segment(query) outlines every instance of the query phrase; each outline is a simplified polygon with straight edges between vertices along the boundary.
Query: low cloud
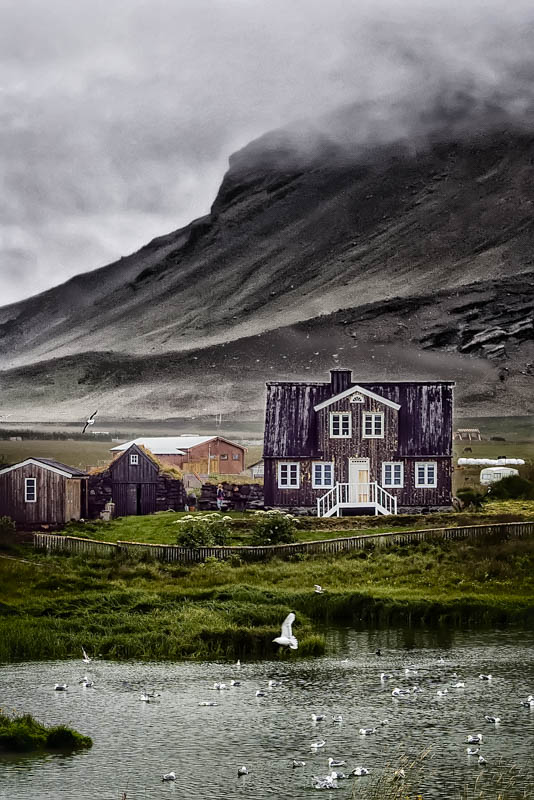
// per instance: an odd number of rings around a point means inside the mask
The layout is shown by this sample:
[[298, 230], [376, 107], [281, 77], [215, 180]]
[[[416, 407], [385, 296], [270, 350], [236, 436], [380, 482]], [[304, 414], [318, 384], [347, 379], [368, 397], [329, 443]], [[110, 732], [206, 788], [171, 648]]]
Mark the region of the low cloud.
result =
[[441, 113], [443, 124], [456, 124], [446, 114], [464, 104], [466, 113], [507, 117], [530, 124], [534, 11], [527, 2], [418, 0], [332, 0], [328, 3], [311, 0], [153, 0], [77, 0], [76, 4], [65, 0], [0, 0], [0, 161], [4, 185], [0, 206], [0, 302], [8, 303], [50, 287], [79, 272], [98, 267], [209, 211], [231, 152], [267, 130], [301, 119], [323, 119], [339, 106], [350, 105], [357, 111], [335, 129], [335, 135], [349, 143], [427, 134]]

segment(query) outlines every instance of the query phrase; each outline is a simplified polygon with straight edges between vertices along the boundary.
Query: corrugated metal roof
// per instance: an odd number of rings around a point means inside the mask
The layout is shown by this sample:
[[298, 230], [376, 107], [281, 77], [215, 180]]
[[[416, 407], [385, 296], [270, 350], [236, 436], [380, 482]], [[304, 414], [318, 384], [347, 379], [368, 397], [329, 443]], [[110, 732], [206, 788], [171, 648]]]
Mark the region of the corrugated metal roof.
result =
[[[187, 450], [215, 439], [220, 438], [227, 442], [231, 441], [223, 437], [213, 436], [183, 435], [172, 437], [140, 437], [112, 448], [110, 452], [116, 452], [126, 450], [134, 444], [145, 447], [156, 455], [168, 455], [172, 454], [185, 455]], [[230, 442], [236, 446], [242, 447], [236, 443]]]
[[49, 466], [53, 468], [69, 474], [73, 477], [88, 477], [88, 473], [85, 472], [67, 465], [54, 459], [32, 456], [23, 461], [10, 465], [5, 465], [2, 469], [7, 471], [20, 466], [30, 460], [41, 464], [44, 466]]
[[[400, 405], [399, 416], [399, 456], [450, 455], [452, 444], [453, 382], [399, 382], [369, 383], [359, 381], [350, 383], [351, 387], [358, 385]], [[313, 407], [335, 395], [330, 382], [309, 384], [298, 382], [267, 383], [267, 393], [264, 444], [264, 457], [296, 457], [320, 457], [317, 439], [317, 415]]]

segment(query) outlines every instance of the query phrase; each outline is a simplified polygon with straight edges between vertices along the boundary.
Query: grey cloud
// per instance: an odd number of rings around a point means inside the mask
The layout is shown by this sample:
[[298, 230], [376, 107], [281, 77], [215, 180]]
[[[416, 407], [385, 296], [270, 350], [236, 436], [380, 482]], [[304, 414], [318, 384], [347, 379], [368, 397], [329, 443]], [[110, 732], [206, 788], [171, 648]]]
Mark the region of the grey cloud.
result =
[[348, 141], [411, 136], [432, 127], [438, 97], [457, 101], [462, 92], [474, 109], [490, 103], [519, 121], [529, 117], [532, 102], [530, 50], [534, 11], [526, 1], [434, 0], [269, 0], [79, 0], [0, 0], [0, 161], [4, 190], [0, 199], [0, 302], [14, 301], [136, 249], [152, 237], [178, 227], [209, 209], [231, 152], [267, 130], [303, 118], [320, 119], [341, 105], [357, 104], [349, 124], [339, 125], [334, 135]]

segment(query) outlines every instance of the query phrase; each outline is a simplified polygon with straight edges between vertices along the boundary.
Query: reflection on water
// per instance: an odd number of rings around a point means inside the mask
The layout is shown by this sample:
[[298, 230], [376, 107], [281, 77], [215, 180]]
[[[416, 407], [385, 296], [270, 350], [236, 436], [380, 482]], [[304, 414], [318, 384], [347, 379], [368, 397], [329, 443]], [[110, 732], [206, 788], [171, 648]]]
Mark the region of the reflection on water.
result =
[[[31, 713], [48, 724], [65, 723], [94, 738], [92, 750], [71, 755], [0, 757], [0, 799], [118, 800], [125, 791], [128, 799], [164, 797], [187, 798], [306, 798], [311, 794], [311, 777], [328, 773], [328, 757], [346, 760], [348, 770], [361, 765], [370, 769], [370, 776], [356, 779], [361, 787], [402, 752], [414, 754], [431, 745], [435, 754], [423, 788], [425, 798], [453, 797], [453, 788], [474, 780], [480, 771], [476, 760], [466, 755], [466, 734], [483, 733], [482, 751], [490, 769], [499, 761], [513, 762], [523, 770], [523, 781], [534, 779], [531, 755], [534, 738], [534, 712], [520, 705], [521, 699], [534, 692], [534, 635], [530, 632], [455, 632], [410, 630], [378, 631], [333, 630], [328, 636], [337, 656], [298, 662], [244, 663], [240, 670], [229, 664], [96, 662], [87, 667], [80, 661], [0, 666], [0, 708]], [[391, 689], [417, 685], [423, 690], [399, 701], [392, 698]], [[139, 698], [146, 688], [161, 692], [156, 702], [145, 703]], [[97, 688], [84, 690], [78, 682], [89, 670]], [[341, 782], [338, 797], [350, 798], [353, 780]], [[161, 775], [172, 770], [177, 774], [176, 783], [161, 783]], [[484, 714], [498, 715], [502, 722], [497, 726], [484, 721]], [[55, 682], [68, 682], [68, 692], [54, 692]], [[325, 738], [326, 746], [313, 752], [309, 744]], [[225, 681], [229, 690], [213, 690], [214, 681]], [[237, 768], [246, 764], [250, 774], [238, 779]], [[394, 672], [394, 679], [380, 682], [380, 672]], [[306, 761], [306, 767], [292, 769], [292, 758]], [[359, 736], [360, 727], [378, 729], [369, 736]], [[312, 723], [311, 713], [327, 715], [325, 721]], [[267, 688], [269, 678], [283, 681], [279, 687]], [[404, 675], [407, 666], [417, 668], [417, 675]], [[202, 701], [217, 701], [217, 707], [199, 706]], [[491, 673], [492, 681], [479, 680], [480, 673]], [[344, 716], [341, 725], [331, 722], [336, 714]], [[458, 681], [466, 682], [464, 690], [451, 688]], [[231, 678], [242, 681], [240, 687], [230, 687]], [[255, 697], [256, 689], [265, 688], [265, 697]]]

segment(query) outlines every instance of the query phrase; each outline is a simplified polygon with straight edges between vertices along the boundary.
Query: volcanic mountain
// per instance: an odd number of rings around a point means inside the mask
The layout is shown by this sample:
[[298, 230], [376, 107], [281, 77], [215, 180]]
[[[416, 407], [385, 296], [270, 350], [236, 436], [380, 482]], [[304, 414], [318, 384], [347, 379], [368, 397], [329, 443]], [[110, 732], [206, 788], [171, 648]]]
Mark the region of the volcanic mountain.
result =
[[415, 141], [386, 141], [350, 146], [327, 135], [301, 136], [293, 129], [267, 134], [233, 155], [210, 214], [151, 242], [137, 253], [16, 304], [0, 308], [0, 383], [2, 411], [21, 421], [73, 420], [98, 407], [110, 418], [166, 419], [221, 413], [242, 419], [261, 420], [265, 379], [324, 380], [327, 369], [337, 365], [351, 367], [357, 380], [456, 379], [458, 410], [471, 415], [533, 413], [534, 313], [534, 139], [526, 130], [496, 126], [475, 132], [445, 132]]

